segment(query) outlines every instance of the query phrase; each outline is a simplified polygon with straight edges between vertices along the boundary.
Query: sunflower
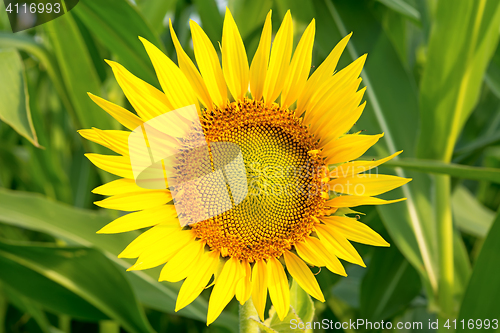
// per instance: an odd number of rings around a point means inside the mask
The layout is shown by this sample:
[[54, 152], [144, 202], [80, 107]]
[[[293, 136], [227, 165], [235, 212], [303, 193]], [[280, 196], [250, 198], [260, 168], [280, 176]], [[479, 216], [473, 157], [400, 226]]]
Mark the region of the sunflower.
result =
[[[376, 167], [400, 153], [379, 160], [354, 162], [383, 136], [348, 133], [362, 113], [367, 102], [361, 103], [366, 88], [358, 89], [361, 82], [360, 74], [366, 58], [362, 56], [340, 71], [333, 73], [351, 35], [344, 37], [310, 76], [315, 26], [314, 19], [306, 28], [292, 56], [293, 26], [291, 14], [287, 12], [272, 44], [271, 11], [267, 15], [257, 50], [250, 65], [243, 42], [230, 11], [226, 9], [221, 46], [221, 63], [212, 42], [196, 22], [190, 23], [197, 67], [183, 50], [171, 25], [170, 29], [178, 60], [178, 66], [151, 43], [141, 38], [154, 67], [163, 92], [134, 76], [118, 63], [108, 61], [120, 86], [137, 115], [102, 98], [89, 94], [96, 103], [125, 127], [133, 131], [160, 116], [194, 104], [200, 120], [200, 133], [208, 144], [227, 142], [238, 147], [248, 185], [244, 197], [229, 209], [204, 219], [185, 224], [178, 222], [188, 212], [180, 211], [167, 182], [187, 174], [185, 168], [171, 168], [174, 177], [164, 177], [165, 188], [150, 189], [139, 186], [131, 166], [130, 131], [89, 129], [79, 131], [83, 137], [111, 149], [120, 155], [85, 154], [96, 166], [121, 178], [96, 188], [93, 193], [111, 197], [95, 203], [101, 207], [131, 212], [106, 225], [98, 233], [117, 233], [149, 228], [126, 247], [119, 258], [139, 258], [129, 270], [141, 270], [164, 265], [158, 280], [174, 282], [184, 280], [176, 302], [176, 311], [190, 304], [205, 289], [213, 286], [209, 301], [207, 325], [214, 321], [234, 296], [242, 305], [251, 297], [259, 316], [263, 321], [267, 292], [281, 321], [289, 312], [289, 282], [284, 269], [311, 296], [323, 302], [324, 296], [311, 270], [313, 266], [324, 267], [336, 274], [347, 276], [340, 259], [366, 267], [350, 241], [377, 246], [390, 246], [383, 238], [366, 225], [346, 215], [353, 206], [386, 204], [403, 200], [385, 200], [373, 197], [407, 183], [410, 179], [364, 172]], [[184, 163], [197, 162], [188, 139], [177, 140], [184, 148], [176, 158]], [[198, 190], [212, 186], [207, 180], [199, 182]], [[197, 210], [193, 201], [182, 210]], [[213, 202], [204, 205], [218, 205]]]

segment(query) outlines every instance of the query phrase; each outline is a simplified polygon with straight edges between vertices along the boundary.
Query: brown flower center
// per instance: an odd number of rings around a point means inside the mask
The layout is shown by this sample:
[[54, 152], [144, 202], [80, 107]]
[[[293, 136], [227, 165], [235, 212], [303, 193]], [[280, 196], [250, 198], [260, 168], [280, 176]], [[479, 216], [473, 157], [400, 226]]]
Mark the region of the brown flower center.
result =
[[261, 102], [246, 99], [244, 102], [232, 102], [224, 109], [217, 109], [201, 118], [206, 141], [211, 142], [227, 142], [234, 143], [240, 148], [246, 172], [247, 188], [248, 192], [244, 199], [230, 210], [211, 218], [191, 225], [198, 239], [206, 242], [211, 249], [220, 250], [223, 256], [230, 256], [252, 261], [273, 257], [279, 258], [283, 252], [311, 233], [314, 222], [313, 218], [322, 215], [325, 200], [321, 195], [321, 172], [326, 166], [316, 152], [318, 148], [316, 141], [305, 126], [301, 125], [300, 119], [291, 112], [274, 104], [268, 107]]

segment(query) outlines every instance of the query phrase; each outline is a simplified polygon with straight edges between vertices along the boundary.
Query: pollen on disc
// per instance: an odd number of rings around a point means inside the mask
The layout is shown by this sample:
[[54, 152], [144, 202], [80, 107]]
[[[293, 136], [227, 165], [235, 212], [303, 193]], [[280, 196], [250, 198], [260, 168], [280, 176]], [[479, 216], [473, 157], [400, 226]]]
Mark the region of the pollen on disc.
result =
[[[208, 178], [202, 178], [198, 188], [205, 188], [214, 195], [204, 198], [203, 207], [216, 207], [223, 210], [221, 206], [227, 204], [228, 194], [232, 204], [232, 208], [217, 215], [191, 225], [198, 239], [205, 241], [209, 248], [220, 251], [223, 256], [227, 255], [252, 262], [258, 259], [277, 257], [310, 234], [314, 224], [313, 217], [322, 215], [325, 201], [321, 196], [321, 174], [315, 171], [323, 169], [325, 165], [321, 156], [308, 154], [312, 150], [319, 149], [317, 141], [294, 113], [276, 105], [266, 106], [261, 102], [246, 99], [241, 101], [231, 103], [224, 109], [215, 108], [213, 112], [205, 113], [201, 120], [204, 136], [211, 148], [212, 170], [218, 169], [214, 166], [219, 162], [229, 167], [223, 168], [223, 176], [226, 181], [226, 187], [220, 187]], [[244, 170], [236, 164], [230, 164], [240, 152]], [[187, 149], [181, 158], [192, 158], [193, 154]], [[216, 143], [230, 143], [226, 147]], [[214, 161], [214, 156], [218, 156], [218, 161]], [[231, 143], [240, 149], [235, 150]]]

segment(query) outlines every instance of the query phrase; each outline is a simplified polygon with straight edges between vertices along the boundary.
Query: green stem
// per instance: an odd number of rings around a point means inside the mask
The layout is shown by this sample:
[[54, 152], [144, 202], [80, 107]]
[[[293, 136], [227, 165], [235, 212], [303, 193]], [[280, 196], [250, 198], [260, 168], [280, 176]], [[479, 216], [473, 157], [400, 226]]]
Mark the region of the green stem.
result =
[[439, 270], [440, 272], [438, 284], [438, 301], [440, 308], [441, 317], [444, 319], [452, 318], [454, 311], [453, 293], [454, 277], [453, 234], [453, 227], [450, 200], [450, 177], [446, 175], [438, 175], [435, 177], [436, 191], [436, 214], [439, 263]]
[[71, 317], [67, 315], [61, 314], [63, 315], [59, 315], [58, 318], [59, 323], [58, 324], [59, 328], [62, 332], [69, 333], [71, 332]]
[[120, 331], [120, 325], [114, 321], [110, 320], [106, 320], [104, 321], [100, 321], [99, 324], [99, 333], [119, 333]]
[[4, 333], [5, 331], [5, 324], [7, 311], [8, 307], [8, 303], [6, 299], [3, 295], [0, 294], [0, 333]]
[[251, 317], [258, 318], [258, 314], [252, 301], [251, 296], [245, 303], [239, 307], [239, 321], [240, 333], [259, 333], [259, 327], [257, 322], [251, 319]]

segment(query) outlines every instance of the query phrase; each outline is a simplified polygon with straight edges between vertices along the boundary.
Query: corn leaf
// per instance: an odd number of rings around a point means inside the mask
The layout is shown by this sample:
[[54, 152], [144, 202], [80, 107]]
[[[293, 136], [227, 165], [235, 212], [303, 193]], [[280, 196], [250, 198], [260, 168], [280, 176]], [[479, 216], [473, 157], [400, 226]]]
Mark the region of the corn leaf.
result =
[[476, 1], [461, 0], [452, 2], [446, 1], [439, 1], [436, 8], [435, 19], [440, 23], [433, 25], [428, 46], [427, 61], [422, 77], [420, 95], [421, 125], [417, 155], [418, 157], [450, 161], [454, 147], [462, 128], [477, 102], [484, 74], [495, 49], [499, 38], [498, 29], [500, 25], [500, 4], [495, 0], [486, 0]]
[[[496, 327], [498, 328], [498, 318], [500, 318], [500, 309], [498, 302], [500, 295], [500, 266], [496, 264], [500, 259], [500, 243], [498, 240], [500, 236], [500, 213], [498, 213], [476, 261], [473, 273], [464, 296], [457, 321], [457, 332], [464, 332], [469, 331], [468, 322], [471, 318], [475, 323], [476, 319], [482, 319], [482, 327], [486, 330], [485, 319], [488, 319], [490, 324], [488, 328], [494, 328], [492, 320], [496, 319], [497, 323]], [[458, 322], [463, 318], [465, 322], [465, 326]]]
[[[139, 234], [134, 232], [112, 235], [100, 235], [95, 232], [111, 221], [109, 215], [100, 214], [95, 212], [71, 207], [63, 204], [48, 200], [39, 195], [0, 189], [0, 221], [17, 226], [46, 233], [62, 239], [70, 244], [98, 248], [109, 258], [121, 266], [123, 270], [131, 266], [129, 262], [115, 257]], [[169, 313], [174, 313], [175, 300], [177, 296], [178, 286], [166, 283], [157, 282], [158, 272], [154, 270], [126, 272], [125, 276], [131, 284], [140, 302], [147, 307]], [[198, 298], [193, 303], [176, 314], [199, 320], [206, 321], [207, 303], [204, 299]], [[223, 313], [214, 324], [225, 326], [234, 332], [236, 319], [233, 315]]]
[[[73, 11], [45, 24], [46, 31], [54, 49], [54, 53], [62, 73], [62, 78], [66, 87], [68, 94], [76, 112], [77, 128], [89, 128], [96, 127], [106, 129], [112, 129], [114, 124], [111, 117], [106, 115], [88, 96], [86, 92], [90, 92], [100, 95], [101, 93], [100, 81], [85, 44], [72, 15]], [[106, 149], [93, 144], [97, 151], [105, 152]]]
[[28, 139], [32, 143], [39, 148], [38, 141], [31, 117], [31, 113], [29, 103], [29, 96], [27, 87], [26, 76], [22, 60], [18, 52], [12, 49], [0, 49], [0, 73], [2, 73], [0, 81], [0, 113], [0, 119], [8, 124], [21, 135]]
[[418, 273], [394, 246], [389, 249], [376, 249], [369, 266], [367, 272], [362, 281], [360, 298], [361, 300], [361, 317], [371, 321], [380, 321], [391, 317], [409, 304], [421, 291], [421, 285]]
[[[156, 35], [138, 12], [136, 8], [127, 1], [119, 0], [109, 0], [105, 1], [93, 0], [81, 1], [74, 9], [74, 13], [104, 46], [117, 56], [117, 60], [124, 66], [134, 74], [151, 84], [159, 86], [151, 63], [143, 46], [138, 37], [140, 36], [147, 39], [152, 43], [161, 48], [162, 44]], [[104, 64], [104, 58], [100, 60]]]
[[0, 272], [0, 279], [11, 287], [26, 296], [42, 303], [51, 310], [84, 319], [101, 319], [112, 318], [118, 321], [128, 332], [152, 332], [147, 322], [144, 314], [140, 309], [133, 292], [122, 271], [97, 250], [91, 248], [73, 247], [69, 248], [49, 246], [34, 246], [0, 242], [0, 262], [3, 268]]

